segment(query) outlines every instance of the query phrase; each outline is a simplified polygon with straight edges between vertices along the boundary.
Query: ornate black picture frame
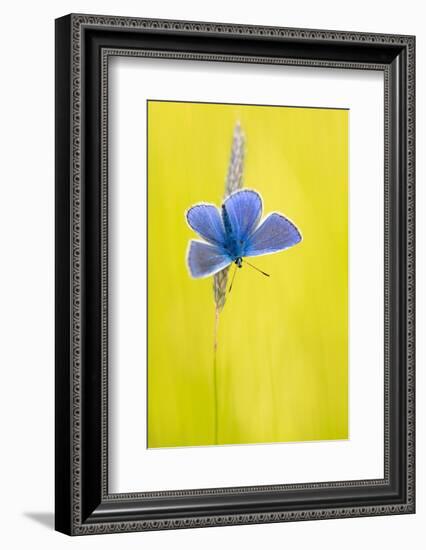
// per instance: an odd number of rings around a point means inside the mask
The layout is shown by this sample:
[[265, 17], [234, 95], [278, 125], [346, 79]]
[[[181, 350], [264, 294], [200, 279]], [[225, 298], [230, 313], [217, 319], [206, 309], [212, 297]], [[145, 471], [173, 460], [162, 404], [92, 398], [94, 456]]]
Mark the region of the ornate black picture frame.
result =
[[[131, 18], [72, 14], [56, 20], [56, 427], [56, 530], [73, 535], [197, 527], [415, 513], [414, 407], [414, 305], [415, 37], [390, 35]], [[385, 163], [384, 199], [385, 219], [385, 283], [384, 478], [369, 480], [142, 493], [112, 494], [108, 492], [108, 393], [107, 206], [108, 190], [107, 145], [108, 102], [107, 89], [108, 58], [119, 55], [159, 58], [278, 64], [382, 71], [384, 75]]]

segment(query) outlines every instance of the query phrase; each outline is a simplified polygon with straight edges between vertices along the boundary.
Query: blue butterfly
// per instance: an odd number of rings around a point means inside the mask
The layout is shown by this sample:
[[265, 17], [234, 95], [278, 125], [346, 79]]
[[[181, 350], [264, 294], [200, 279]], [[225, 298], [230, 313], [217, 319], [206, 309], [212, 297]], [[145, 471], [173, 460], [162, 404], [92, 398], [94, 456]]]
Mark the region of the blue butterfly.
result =
[[244, 189], [234, 192], [225, 199], [220, 210], [213, 204], [198, 203], [187, 210], [186, 218], [189, 225], [204, 241], [190, 240], [187, 256], [187, 262], [190, 274], [195, 278], [202, 278], [214, 275], [234, 262], [240, 269], [246, 257], [265, 255], [278, 252], [298, 244], [302, 239], [300, 232], [294, 224], [280, 213], [271, 213], [259, 224], [262, 213], [262, 200], [260, 194], [254, 190]]

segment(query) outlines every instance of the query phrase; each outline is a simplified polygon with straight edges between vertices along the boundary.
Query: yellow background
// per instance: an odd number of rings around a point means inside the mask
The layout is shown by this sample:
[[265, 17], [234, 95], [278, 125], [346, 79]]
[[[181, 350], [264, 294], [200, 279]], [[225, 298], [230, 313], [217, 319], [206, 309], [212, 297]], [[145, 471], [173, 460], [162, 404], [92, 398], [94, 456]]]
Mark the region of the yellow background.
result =
[[285, 252], [251, 259], [253, 263], [272, 275], [269, 279], [246, 266], [238, 271], [232, 291], [220, 316], [217, 358], [218, 444], [229, 444], [344, 439], [348, 437], [348, 111], [342, 110], [164, 102], [149, 101], [148, 106], [148, 447], [161, 447], [210, 445], [215, 443], [213, 348], [215, 309], [211, 277], [201, 280], [191, 280], [186, 267], [186, 252], [189, 239], [197, 237], [185, 223], [185, 209], [198, 202], [222, 203], [234, 126], [239, 120], [246, 137], [244, 187], [256, 189], [263, 197], [265, 214], [277, 210], [292, 219], [302, 233], [303, 242]]

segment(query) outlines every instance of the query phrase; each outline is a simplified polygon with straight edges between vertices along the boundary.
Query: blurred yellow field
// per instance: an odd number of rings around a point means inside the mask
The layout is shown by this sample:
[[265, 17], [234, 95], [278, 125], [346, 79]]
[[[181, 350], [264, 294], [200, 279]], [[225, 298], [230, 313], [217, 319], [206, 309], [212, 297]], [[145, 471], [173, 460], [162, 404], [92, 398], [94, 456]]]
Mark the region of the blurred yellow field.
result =
[[[149, 101], [148, 106], [148, 447], [165, 447], [346, 439], [348, 434], [348, 110]], [[303, 235], [303, 241], [289, 250], [250, 259], [259, 268], [271, 274], [268, 278], [245, 266], [237, 272], [233, 287], [219, 316], [217, 358], [214, 353], [215, 305], [212, 287], [213, 277], [197, 280], [190, 277], [186, 263], [186, 252], [190, 239], [198, 238], [185, 221], [185, 211], [195, 203], [208, 202], [219, 206], [222, 202], [234, 128], [238, 120], [246, 138], [244, 187], [257, 190], [263, 198], [264, 214], [274, 211], [281, 212], [295, 223]]]

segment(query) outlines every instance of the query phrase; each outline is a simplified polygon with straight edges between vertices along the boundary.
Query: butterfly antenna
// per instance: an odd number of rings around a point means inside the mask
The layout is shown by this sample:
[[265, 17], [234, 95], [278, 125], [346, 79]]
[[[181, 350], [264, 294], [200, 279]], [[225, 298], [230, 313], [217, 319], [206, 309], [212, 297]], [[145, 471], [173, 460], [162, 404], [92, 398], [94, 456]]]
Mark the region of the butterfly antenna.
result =
[[267, 273], [263, 271], [257, 267], [250, 263], [246, 260], [244, 260], [245, 263], [259, 272], [265, 276], [270, 277], [270, 274]]
[[235, 267], [231, 282], [229, 289], [229, 293], [231, 292], [235, 277], [238, 267], [237, 269], [237, 265], [235, 265]]

